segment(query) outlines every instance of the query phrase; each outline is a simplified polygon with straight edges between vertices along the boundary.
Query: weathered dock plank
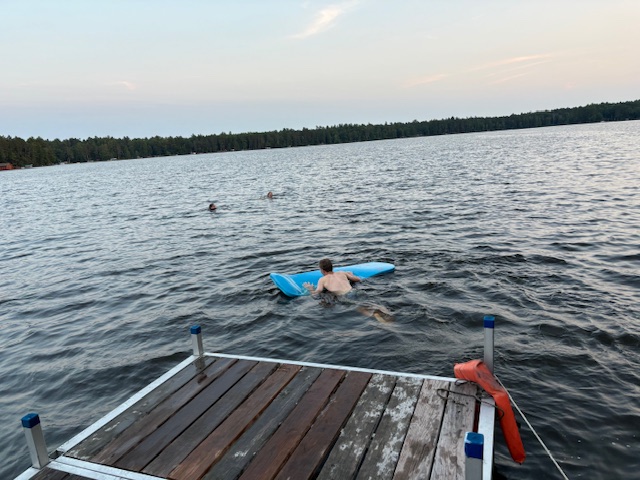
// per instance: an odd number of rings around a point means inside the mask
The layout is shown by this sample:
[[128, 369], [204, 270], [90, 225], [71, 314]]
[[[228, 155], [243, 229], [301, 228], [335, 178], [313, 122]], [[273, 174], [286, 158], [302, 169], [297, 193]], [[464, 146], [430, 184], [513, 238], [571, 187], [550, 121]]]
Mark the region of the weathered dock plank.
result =
[[114, 466], [135, 471], [139, 471], [146, 465], [167, 445], [206, 411], [247, 374], [257, 363], [245, 361], [238, 361], [207, 387], [201, 391], [193, 398], [163, 423], [159, 425], [137, 445], [126, 453], [122, 458], [113, 463]]
[[68, 455], [79, 459], [88, 460], [97, 454], [108, 443], [127, 429], [138, 420], [149, 413], [168, 397], [172, 395], [190, 381], [203, 373], [216, 359], [212, 357], [197, 358], [189, 365], [138, 401], [121, 414], [106, 424], [87, 438], [68, 451]]
[[236, 480], [256, 454], [290, 413], [303, 395], [322, 372], [321, 368], [303, 367], [295, 377], [275, 399], [249, 429], [235, 442], [221, 459], [203, 476], [204, 480]]
[[200, 415], [186, 428], [181, 432], [177, 432], [171, 441], [161, 446], [155, 459], [143, 468], [143, 472], [148, 473], [153, 471], [155, 475], [161, 476], [166, 475], [173, 469], [195, 448], [232, 412], [277, 368], [278, 364], [260, 362], [248, 371], [230, 388], [217, 399], [206, 405], [199, 411]]
[[467, 413], [475, 410], [475, 395], [477, 391], [477, 385], [470, 383], [459, 384], [451, 383], [449, 387], [449, 392], [442, 423], [438, 445], [436, 449], [432, 474], [433, 479], [462, 479], [465, 475], [465, 463], [464, 444], [461, 440], [467, 431], [473, 431], [474, 416]]
[[448, 383], [443, 381], [425, 380], [423, 384], [403, 446], [393, 479], [404, 480], [429, 478], [430, 476], [446, 402], [445, 398], [438, 394], [438, 390], [448, 391]]
[[[143, 472], [160, 476], [166, 476], [171, 475], [178, 478], [200, 478], [226, 451], [235, 440], [250, 426], [260, 413], [264, 411], [274, 398], [289, 382], [302, 367], [297, 366], [262, 363], [259, 365], [270, 366], [273, 373], [244, 401], [217, 427], [213, 422], [205, 422], [211, 433], [203, 439], [198, 438], [197, 442], [188, 442], [185, 455], [176, 455], [168, 448], [150, 465]], [[179, 446], [184, 442], [179, 437], [173, 445]]]
[[66, 472], [55, 470], [45, 467], [32, 478], [32, 480], [69, 480], [70, 474]]
[[309, 429], [312, 423], [329, 400], [330, 396], [344, 376], [346, 372], [337, 370], [324, 370], [302, 398], [296, 407], [258, 453], [241, 476], [241, 480], [264, 480], [274, 478], [286, 460]]
[[206, 388], [231, 366], [236, 363], [236, 359], [219, 359], [172, 395], [162, 402], [147, 415], [140, 418], [129, 428], [111, 441], [101, 450], [89, 459], [97, 463], [111, 464], [121, 457], [155, 429], [158, 425], [170, 418], [173, 414], [202, 390]]
[[320, 467], [327, 453], [333, 445], [346, 421], [371, 377], [371, 373], [349, 372], [344, 380], [340, 385], [329, 403], [319, 416], [292, 454], [276, 477], [279, 480], [313, 478], [315, 473]]
[[361, 479], [379, 480], [392, 478], [402, 446], [403, 441], [411, 419], [423, 380], [401, 376], [397, 381], [388, 404], [356, 478]]
[[336, 444], [332, 450], [318, 476], [318, 480], [329, 480], [354, 478], [368, 447], [372, 437], [387, 404], [396, 382], [396, 377], [379, 374], [374, 374], [362, 395], [351, 416], [340, 435]]

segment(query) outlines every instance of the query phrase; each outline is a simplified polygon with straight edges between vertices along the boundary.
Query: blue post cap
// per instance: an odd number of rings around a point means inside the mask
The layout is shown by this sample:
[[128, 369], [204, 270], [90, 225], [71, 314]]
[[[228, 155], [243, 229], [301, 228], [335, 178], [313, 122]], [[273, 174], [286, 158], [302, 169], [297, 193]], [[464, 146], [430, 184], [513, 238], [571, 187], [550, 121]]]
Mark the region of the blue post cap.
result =
[[490, 315], [485, 315], [484, 318], [484, 328], [494, 328], [495, 318], [494, 316]]
[[472, 432], [467, 432], [465, 436], [465, 455], [470, 458], [483, 459], [483, 452], [484, 438], [483, 434]]
[[200, 334], [201, 332], [201, 327], [198, 325], [193, 325], [190, 330], [191, 334]]
[[39, 415], [36, 413], [30, 413], [26, 415], [21, 419], [22, 423], [23, 428], [32, 428], [39, 424], [40, 422]]

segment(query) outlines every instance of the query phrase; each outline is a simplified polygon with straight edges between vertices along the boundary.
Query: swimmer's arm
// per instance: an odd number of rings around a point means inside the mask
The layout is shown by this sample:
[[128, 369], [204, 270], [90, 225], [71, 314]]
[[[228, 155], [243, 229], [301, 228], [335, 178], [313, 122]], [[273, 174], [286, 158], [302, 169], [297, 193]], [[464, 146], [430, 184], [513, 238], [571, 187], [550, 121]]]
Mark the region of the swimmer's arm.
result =
[[316, 295], [322, 292], [324, 288], [324, 285], [323, 278], [321, 278], [318, 283], [318, 285], [317, 289], [314, 289], [314, 285], [309, 282], [304, 283], [303, 286], [309, 291], [311, 295]]
[[362, 280], [360, 277], [356, 276], [351, 272], [350, 271], [346, 271], [344, 272], [349, 280], [355, 283], [356, 282], [361, 282]]

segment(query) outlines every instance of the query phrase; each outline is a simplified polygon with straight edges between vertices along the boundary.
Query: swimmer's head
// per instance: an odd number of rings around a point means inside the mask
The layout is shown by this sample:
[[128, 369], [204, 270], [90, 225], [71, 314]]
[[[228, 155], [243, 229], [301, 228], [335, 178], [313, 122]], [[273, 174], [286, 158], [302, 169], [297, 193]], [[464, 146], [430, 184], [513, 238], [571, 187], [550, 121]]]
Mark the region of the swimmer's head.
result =
[[319, 265], [320, 269], [326, 272], [332, 272], [333, 270], [333, 266], [331, 260], [327, 258], [323, 258], [325, 259], [320, 260]]
[[209, 210], [211, 211], [215, 211], [217, 207], [216, 206], [214, 203], [211, 203], [209, 206]]

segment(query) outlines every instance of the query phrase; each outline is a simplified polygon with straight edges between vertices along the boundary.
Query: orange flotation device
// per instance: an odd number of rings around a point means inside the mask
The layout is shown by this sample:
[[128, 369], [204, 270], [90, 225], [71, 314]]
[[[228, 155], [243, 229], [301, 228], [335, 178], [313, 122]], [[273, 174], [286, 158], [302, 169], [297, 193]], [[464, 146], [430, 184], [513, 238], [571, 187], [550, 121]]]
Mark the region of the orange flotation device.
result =
[[468, 362], [454, 365], [454, 371], [455, 377], [459, 379], [471, 381], [479, 385], [494, 398], [497, 407], [501, 410], [503, 414], [499, 420], [504, 437], [509, 451], [514, 461], [520, 464], [524, 462], [526, 456], [515, 418], [507, 392], [497, 380], [482, 360], [473, 360]]

